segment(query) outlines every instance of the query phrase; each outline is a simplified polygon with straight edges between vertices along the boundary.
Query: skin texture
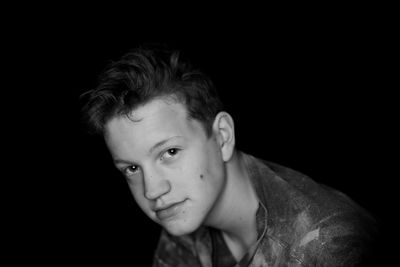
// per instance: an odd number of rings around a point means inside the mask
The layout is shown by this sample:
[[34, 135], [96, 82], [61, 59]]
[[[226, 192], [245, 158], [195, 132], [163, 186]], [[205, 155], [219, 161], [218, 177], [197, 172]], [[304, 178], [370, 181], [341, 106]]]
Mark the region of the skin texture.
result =
[[256, 241], [257, 234], [255, 216], [258, 206], [258, 199], [239, 154], [235, 149], [235, 141], [233, 120], [227, 112], [221, 112], [216, 115], [212, 127], [212, 135], [208, 137], [204, 128], [199, 121], [188, 118], [185, 105], [172, 99], [161, 98], [152, 101], [135, 109], [129, 116], [118, 116], [111, 119], [106, 123], [105, 141], [116, 166], [126, 178], [130, 189], [137, 203], [147, 216], [160, 225], [171, 234], [177, 236], [192, 233], [202, 225], [210, 226], [221, 230], [226, 242], [236, 259], [240, 259], [251, 245]]
[[[107, 122], [105, 140], [118, 169], [122, 171], [128, 181], [129, 187], [136, 201], [141, 208], [152, 220], [161, 225], [171, 234], [180, 235], [192, 232], [198, 228], [202, 223], [210, 219], [210, 212], [224, 188], [226, 177], [221, 148], [216, 136], [207, 137], [201, 124], [197, 121], [188, 119], [183, 105], [176, 102], [168, 102], [164, 100], [155, 100], [134, 110], [130, 117], [116, 117]], [[157, 212], [157, 210], [175, 203], [183, 203], [175, 211]], [[166, 140], [163, 144], [152, 149], [153, 145]]]

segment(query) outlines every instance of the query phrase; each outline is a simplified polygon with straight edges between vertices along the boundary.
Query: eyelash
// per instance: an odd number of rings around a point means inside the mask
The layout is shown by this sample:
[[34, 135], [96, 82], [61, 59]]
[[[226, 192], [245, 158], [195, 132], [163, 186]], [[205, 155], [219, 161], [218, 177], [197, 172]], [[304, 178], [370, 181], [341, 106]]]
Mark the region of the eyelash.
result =
[[[162, 161], [166, 158], [164, 158], [166, 154], [168, 154], [172, 157], [175, 157], [180, 151], [180, 149], [176, 148], [171, 148], [169, 149], [168, 149], [165, 151], [161, 153], [160, 160]], [[170, 153], [171, 151], [175, 151], [174, 153]]]
[[[138, 167], [134, 165], [129, 166], [127, 167], [122, 170], [123, 174], [126, 174], [124, 175], [128, 176], [132, 175], [138, 172]], [[135, 168], [135, 170], [130, 170], [131, 168]], [[128, 172], [132, 172], [133, 173], [128, 173]]]
[[[171, 148], [162, 152], [159, 157], [161, 161], [168, 160], [171, 158], [165, 159], [165, 155], [168, 154], [171, 156], [169, 157], [174, 157], [182, 150], [178, 148]], [[129, 176], [135, 174], [139, 171], [139, 167], [134, 165], [132, 165], [123, 169], [123, 173], [127, 176]], [[130, 170], [131, 168], [135, 168], [134, 170]], [[169, 153], [173, 151], [175, 152], [171, 153]], [[133, 173], [128, 173], [129, 171]]]

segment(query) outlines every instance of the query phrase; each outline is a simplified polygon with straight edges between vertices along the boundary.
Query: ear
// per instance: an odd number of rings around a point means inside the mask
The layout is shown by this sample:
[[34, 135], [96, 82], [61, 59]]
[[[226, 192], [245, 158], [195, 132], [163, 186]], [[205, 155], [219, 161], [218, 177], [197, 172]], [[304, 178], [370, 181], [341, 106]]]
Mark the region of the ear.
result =
[[235, 146], [235, 141], [234, 122], [231, 116], [226, 112], [219, 112], [216, 116], [213, 125], [213, 134], [215, 135], [217, 143], [218, 143], [221, 150], [223, 160], [226, 162], [230, 160], [233, 154]]

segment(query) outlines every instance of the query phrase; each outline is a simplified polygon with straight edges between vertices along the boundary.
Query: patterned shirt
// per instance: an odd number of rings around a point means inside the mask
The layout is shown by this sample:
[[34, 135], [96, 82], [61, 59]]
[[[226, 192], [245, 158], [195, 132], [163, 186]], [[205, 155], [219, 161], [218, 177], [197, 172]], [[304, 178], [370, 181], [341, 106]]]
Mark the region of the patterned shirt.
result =
[[220, 267], [269, 266], [362, 266], [364, 257], [369, 255], [368, 250], [373, 241], [376, 231], [374, 219], [363, 209], [342, 193], [315, 182], [308, 177], [298, 172], [271, 162], [267, 162], [246, 154], [241, 154], [259, 200], [259, 206], [256, 215], [258, 237], [256, 242], [247, 252], [239, 262], [236, 261], [225, 243], [219, 230], [203, 226], [192, 234], [178, 237], [169, 234], [163, 229], [154, 257], [153, 266], [166, 267], [205, 267], [216, 266]]

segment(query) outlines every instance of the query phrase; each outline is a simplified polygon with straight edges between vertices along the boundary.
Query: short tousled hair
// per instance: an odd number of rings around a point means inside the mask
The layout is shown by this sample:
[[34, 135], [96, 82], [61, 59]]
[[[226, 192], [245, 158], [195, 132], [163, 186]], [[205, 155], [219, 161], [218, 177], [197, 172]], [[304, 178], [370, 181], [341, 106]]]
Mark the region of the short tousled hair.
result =
[[196, 119], [202, 124], [208, 137], [211, 136], [213, 122], [216, 115], [223, 110], [223, 106], [218, 96], [217, 90], [209, 77], [198, 69], [193, 68], [189, 62], [181, 59], [178, 51], [152, 49], [140, 47], [133, 50], [126, 54], [119, 60], [110, 64], [100, 76], [98, 87], [81, 95], [85, 102], [82, 110], [84, 122], [88, 127], [90, 133], [105, 135], [105, 124], [115, 116], [128, 116], [136, 108], [157, 98], [172, 97], [185, 105], [189, 119]]

